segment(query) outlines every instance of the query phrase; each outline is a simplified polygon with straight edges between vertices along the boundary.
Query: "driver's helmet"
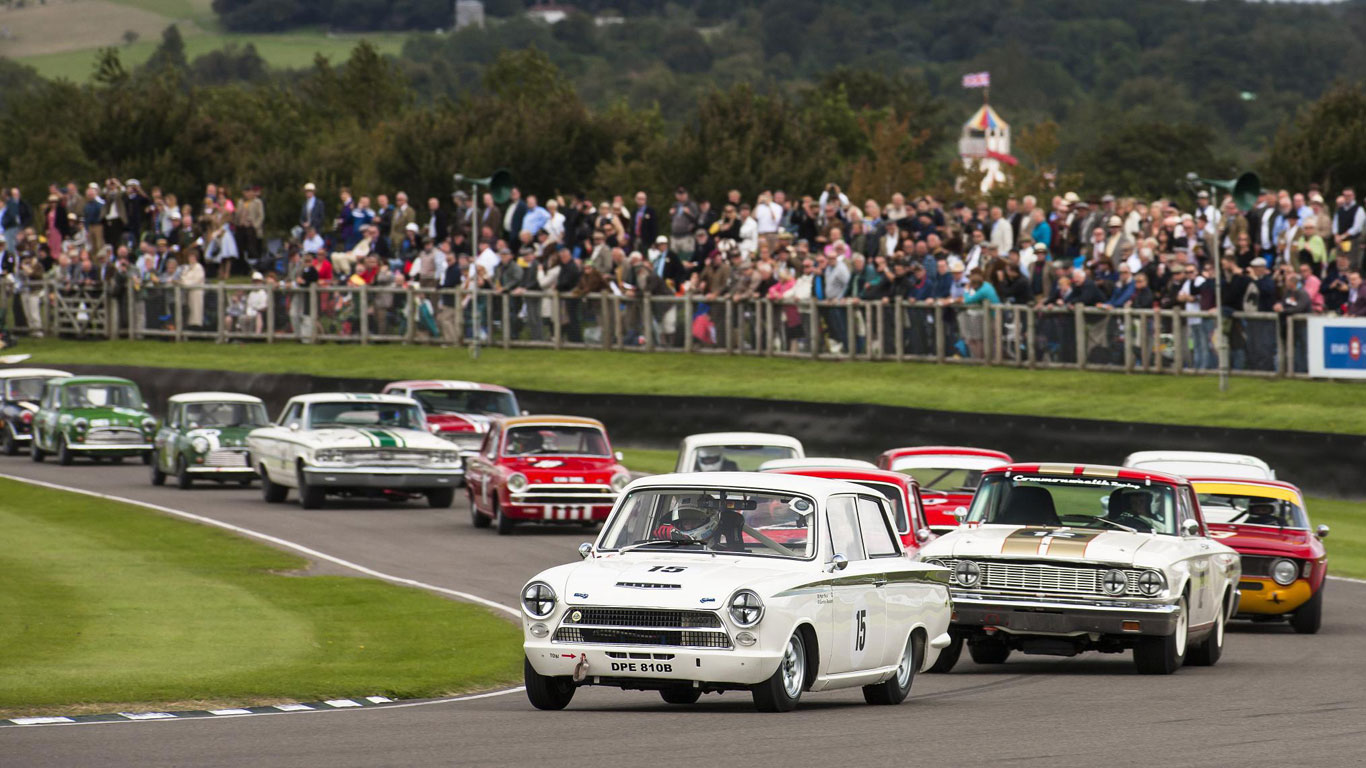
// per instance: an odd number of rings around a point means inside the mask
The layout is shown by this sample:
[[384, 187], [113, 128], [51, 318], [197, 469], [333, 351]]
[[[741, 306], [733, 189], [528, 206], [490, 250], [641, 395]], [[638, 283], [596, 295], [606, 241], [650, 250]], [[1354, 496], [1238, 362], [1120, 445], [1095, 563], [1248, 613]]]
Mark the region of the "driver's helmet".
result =
[[205, 422], [205, 410], [203, 406], [198, 404], [193, 404], [186, 408], [186, 422], [198, 424]]
[[1279, 525], [1279, 516], [1277, 506], [1274, 502], [1261, 501], [1250, 503], [1247, 509], [1247, 523], [1258, 525]]
[[700, 505], [700, 500], [683, 499], [667, 516], [665, 522], [671, 531], [670, 538], [702, 542], [714, 538], [719, 530], [721, 519], [719, 505], [708, 508]]
[[544, 441], [539, 431], [533, 430], [521, 430], [514, 435], [512, 444], [513, 452], [517, 454], [525, 454], [534, 453], [542, 449]]
[[723, 456], [720, 448], [710, 447], [698, 448], [696, 461], [697, 465], [697, 471], [718, 471], [721, 469]]
[[1107, 516], [1112, 518], [1125, 515], [1138, 516], [1143, 516], [1150, 513], [1150, 495], [1144, 491], [1130, 488], [1121, 488], [1111, 493], [1107, 507]]

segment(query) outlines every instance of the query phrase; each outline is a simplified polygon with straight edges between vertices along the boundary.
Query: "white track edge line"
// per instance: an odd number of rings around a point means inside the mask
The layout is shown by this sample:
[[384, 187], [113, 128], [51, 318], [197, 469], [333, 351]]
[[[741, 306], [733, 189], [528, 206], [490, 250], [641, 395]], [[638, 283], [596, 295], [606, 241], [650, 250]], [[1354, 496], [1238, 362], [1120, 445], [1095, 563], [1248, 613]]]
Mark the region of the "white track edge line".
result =
[[518, 609], [479, 596], [381, 572], [285, 539], [212, 518], [144, 501], [72, 487], [34, 479], [0, 473], [2, 478], [51, 489], [65, 491], [122, 503], [130, 504], [228, 530], [249, 537], [257, 539], [353, 570], [377, 579], [447, 595], [495, 609], [516, 616], [521, 616]]
[[1332, 575], [1328, 575], [1326, 578], [1333, 580], [1346, 582], [1360, 584], [1366, 584], [1366, 579], [1362, 579]]

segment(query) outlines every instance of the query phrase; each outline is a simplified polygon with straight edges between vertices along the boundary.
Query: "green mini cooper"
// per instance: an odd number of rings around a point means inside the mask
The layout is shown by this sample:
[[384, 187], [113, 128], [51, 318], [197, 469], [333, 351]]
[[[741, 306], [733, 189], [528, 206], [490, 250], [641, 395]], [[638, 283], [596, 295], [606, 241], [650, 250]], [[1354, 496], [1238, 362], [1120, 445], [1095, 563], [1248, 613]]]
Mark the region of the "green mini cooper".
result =
[[128, 456], [141, 456], [145, 463], [150, 462], [156, 423], [137, 385], [128, 379], [103, 376], [75, 376], [50, 380], [45, 385], [39, 410], [33, 420], [33, 439], [31, 457], [34, 462], [42, 462], [47, 454], [55, 455], [61, 465], [69, 465], [78, 455], [88, 455], [98, 460], [105, 458], [117, 462]]
[[260, 399], [246, 395], [223, 392], [180, 393], [169, 399], [165, 421], [156, 434], [151, 467], [152, 485], [163, 485], [168, 475], [174, 477], [178, 488], [188, 489], [196, 479], [249, 484], [256, 476], [245, 440], [248, 432], [268, 424], [265, 406]]

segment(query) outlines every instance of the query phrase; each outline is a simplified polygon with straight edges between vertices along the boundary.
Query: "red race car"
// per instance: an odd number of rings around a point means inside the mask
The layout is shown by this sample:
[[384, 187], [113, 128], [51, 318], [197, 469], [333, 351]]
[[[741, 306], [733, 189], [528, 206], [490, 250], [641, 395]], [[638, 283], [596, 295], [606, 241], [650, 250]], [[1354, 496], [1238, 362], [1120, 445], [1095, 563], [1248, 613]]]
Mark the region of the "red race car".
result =
[[1011, 456], [1003, 452], [973, 447], [949, 446], [924, 446], [890, 449], [878, 456], [877, 467], [909, 475], [918, 480], [926, 519], [931, 530], [937, 533], [944, 533], [957, 527], [960, 521], [950, 513], [957, 509], [969, 507], [984, 470], [1013, 462]]
[[603, 423], [593, 419], [565, 416], [517, 416], [493, 421], [477, 453], [468, 455], [466, 462], [466, 482], [474, 527], [485, 528], [496, 522], [498, 534], [507, 535], [518, 522], [561, 523], [572, 521], [591, 526], [607, 518], [619, 493], [632, 479], [627, 469], [620, 464], [621, 454], [613, 452]]
[[889, 501], [895, 520], [896, 528], [908, 557], [913, 557], [918, 553], [920, 546], [934, 537], [927, 524], [918, 483], [915, 478], [907, 474], [878, 469], [843, 466], [820, 467], [816, 466], [803, 467], [777, 468], [765, 470], [769, 472], [848, 481], [872, 489]]
[[1192, 478], [1191, 483], [1197, 494], [1212, 537], [1237, 551], [1242, 563], [1239, 616], [1257, 621], [1279, 621], [1286, 618], [1297, 633], [1315, 634], [1321, 625], [1327, 555], [1322, 539], [1330, 532], [1327, 525], [1311, 530], [1302, 495], [1298, 488], [1285, 482], [1234, 478]]
[[492, 419], [518, 415], [520, 411], [516, 395], [509, 389], [495, 385], [475, 382], [448, 380], [409, 380], [388, 383], [383, 389], [383, 393], [412, 397], [418, 401], [426, 414], [428, 428], [435, 434], [455, 444], [459, 450], [473, 451], [479, 447]]

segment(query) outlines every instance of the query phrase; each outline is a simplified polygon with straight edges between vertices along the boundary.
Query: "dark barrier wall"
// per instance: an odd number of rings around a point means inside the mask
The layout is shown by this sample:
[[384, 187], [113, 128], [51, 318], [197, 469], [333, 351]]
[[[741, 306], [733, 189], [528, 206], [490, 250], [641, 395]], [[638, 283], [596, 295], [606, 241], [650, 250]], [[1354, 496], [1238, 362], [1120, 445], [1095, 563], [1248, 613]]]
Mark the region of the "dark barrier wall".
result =
[[[902, 445], [970, 445], [1003, 450], [1022, 460], [1119, 464], [1129, 452], [1152, 449], [1206, 450], [1253, 454], [1266, 460], [1280, 476], [1314, 493], [1351, 497], [1361, 497], [1363, 489], [1356, 461], [1366, 454], [1366, 436], [1173, 425], [939, 411], [865, 404], [817, 403], [739, 398], [567, 393], [522, 390], [518, 392], [523, 407], [533, 412], [590, 416], [604, 421], [616, 443], [640, 447], [673, 448], [686, 434], [709, 431], [757, 431], [790, 434], [804, 441], [809, 455], [840, 455], [872, 460], [881, 450]], [[384, 380], [317, 377], [299, 374], [261, 374], [183, 369], [77, 365], [63, 367], [77, 373], [106, 373], [136, 380], [158, 414], [168, 396], [186, 391], [219, 390], [249, 393], [264, 399], [274, 416], [289, 397], [302, 393], [330, 391], [378, 391]]]

